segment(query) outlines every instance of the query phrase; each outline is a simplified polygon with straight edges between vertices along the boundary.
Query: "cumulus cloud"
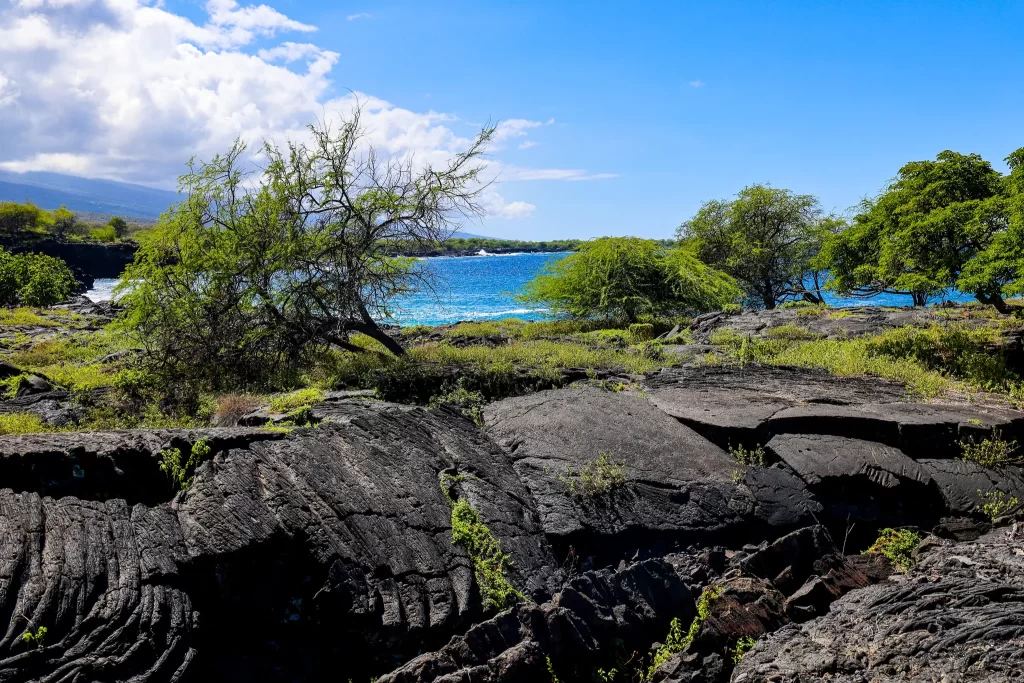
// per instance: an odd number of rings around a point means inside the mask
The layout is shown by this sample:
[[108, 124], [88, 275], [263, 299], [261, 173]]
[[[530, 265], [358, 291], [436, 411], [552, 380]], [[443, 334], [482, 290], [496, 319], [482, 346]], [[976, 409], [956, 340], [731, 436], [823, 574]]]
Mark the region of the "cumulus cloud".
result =
[[[369, 141], [386, 154], [411, 157], [422, 163], [441, 163], [470, 144], [470, 137], [451, 115], [437, 112], [414, 112], [365, 94], [337, 95], [330, 75], [340, 56], [309, 42], [288, 40], [316, 32], [316, 27], [293, 20], [265, 4], [244, 5], [234, 0], [207, 0], [205, 21], [195, 21], [167, 10], [159, 0], [8, 0], [0, 10], [0, 168], [13, 171], [47, 170], [172, 188], [188, 157], [208, 158], [227, 149], [238, 136], [253, 144], [265, 139], [303, 138], [306, 124], [318, 118], [330, 121], [360, 102]], [[492, 187], [486, 188], [485, 206], [493, 216], [512, 218], [528, 217], [535, 207], [524, 201], [507, 201]], [[501, 140], [519, 139], [541, 123], [515, 118], [499, 127]], [[538, 170], [537, 177], [570, 173], [565, 179], [593, 179], [583, 171]], [[502, 166], [492, 159], [487, 175], [498, 176]]]
[[352, 14], [347, 16], [347, 21], [355, 21], [361, 19], [367, 19], [372, 18], [372, 14], [363, 12], [365, 13], [360, 13]]
[[523, 150], [528, 149], [535, 146], [539, 144], [538, 142], [532, 140], [528, 140], [523, 142], [518, 145], [518, 149]]

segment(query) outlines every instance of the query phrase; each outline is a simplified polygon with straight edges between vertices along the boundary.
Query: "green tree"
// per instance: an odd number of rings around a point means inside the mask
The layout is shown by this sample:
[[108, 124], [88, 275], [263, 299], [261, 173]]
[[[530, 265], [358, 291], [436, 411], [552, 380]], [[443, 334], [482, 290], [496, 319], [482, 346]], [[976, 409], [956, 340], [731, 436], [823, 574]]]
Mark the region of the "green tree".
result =
[[129, 229], [129, 225], [125, 219], [121, 217], [116, 216], [111, 218], [107, 225], [108, 227], [112, 228], [117, 239], [123, 239], [127, 234]]
[[915, 305], [924, 305], [929, 297], [955, 286], [974, 294], [978, 300], [1005, 309], [998, 278], [985, 278], [978, 267], [969, 268], [968, 277], [961, 280], [961, 274], [969, 262], [989, 247], [1009, 227], [1004, 178], [977, 154], [965, 155], [946, 150], [933, 161], [912, 161], [901, 168], [896, 179], [880, 196], [862, 203], [850, 229], [836, 236], [825, 245], [818, 263], [829, 270], [832, 277], [828, 288], [852, 296], [870, 296], [880, 293], [909, 294]]
[[578, 318], [603, 317], [635, 322], [642, 317], [686, 312], [691, 313], [718, 309], [740, 297], [740, 292], [731, 278], [705, 265], [693, 255], [680, 249], [668, 250], [654, 241], [632, 237], [607, 237], [583, 243], [577, 252], [549, 264], [541, 274], [527, 283], [519, 299], [525, 303], [547, 305], [555, 313]]
[[53, 212], [52, 219], [53, 232], [60, 238], [65, 237], [67, 233], [74, 231], [76, 224], [76, 219], [75, 214], [66, 207], [66, 205], [61, 205], [58, 209]]
[[216, 386], [268, 383], [277, 373], [292, 371], [330, 346], [363, 353], [349, 338], [354, 332], [368, 335], [398, 356], [405, 352], [399, 343], [380, 328], [377, 321], [390, 317], [393, 298], [427, 283], [412, 259], [389, 258], [385, 252], [388, 242], [435, 243], [450, 236], [461, 218], [483, 213], [477, 200], [484, 187], [479, 181], [480, 157], [494, 130], [487, 127], [466, 150], [439, 166], [419, 167], [410, 159], [383, 158], [364, 141], [357, 112], [334, 131], [325, 125], [310, 126], [311, 143], [289, 143], [285, 150], [265, 142], [261, 171], [245, 171], [245, 146], [238, 141], [227, 154], [203, 163], [191, 162], [179, 185], [184, 198], [142, 240], [134, 262], [124, 275], [117, 293], [125, 307], [119, 323], [146, 350], [145, 361], [169, 379], [192, 380]]
[[21, 204], [12, 202], [0, 202], [0, 234], [15, 235], [33, 230], [39, 226], [42, 220], [43, 212], [37, 207], [30, 203]]
[[745, 187], [733, 200], [707, 201], [694, 217], [681, 225], [677, 231], [677, 239], [686, 241], [695, 254], [705, 263], [726, 273], [737, 280], [747, 299], [771, 309], [788, 298], [800, 297], [818, 303], [821, 294], [806, 286], [805, 279], [814, 272], [813, 262], [827, 233], [835, 228], [835, 220], [824, 218], [816, 198], [809, 195], [797, 195], [788, 190], [762, 185]]

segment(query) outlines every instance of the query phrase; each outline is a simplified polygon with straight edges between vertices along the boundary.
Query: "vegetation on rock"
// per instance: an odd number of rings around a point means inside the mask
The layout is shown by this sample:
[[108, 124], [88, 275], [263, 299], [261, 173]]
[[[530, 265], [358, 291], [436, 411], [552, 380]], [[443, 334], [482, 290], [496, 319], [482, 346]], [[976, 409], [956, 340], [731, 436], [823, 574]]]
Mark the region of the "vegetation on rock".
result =
[[914, 563], [912, 552], [921, 544], [922, 537], [916, 532], [905, 529], [896, 530], [889, 527], [881, 530], [877, 539], [864, 553], [879, 553], [888, 559], [895, 569], [903, 573], [907, 572]]
[[722, 595], [722, 587], [715, 585], [709, 585], [703, 590], [697, 602], [697, 613], [685, 634], [683, 633], [681, 623], [678, 618], [673, 618], [669, 631], [664, 643], [653, 653], [651, 662], [644, 680], [650, 680], [657, 668], [666, 662], [675, 654], [685, 651], [693, 642], [699, 633], [702, 626], [710, 615], [713, 601]]
[[986, 438], [977, 443], [972, 439], [960, 442], [962, 460], [976, 463], [989, 468], [999, 468], [1020, 462], [1017, 442], [1004, 440], [998, 430], [995, 430], [990, 438]]
[[993, 491], [983, 492], [979, 489], [978, 494], [983, 502], [976, 506], [976, 510], [993, 522], [997, 519], [1011, 512], [1020, 505], [1019, 499], [1014, 496], [1008, 496], [1004, 491]]
[[593, 498], [607, 493], [625, 484], [626, 480], [626, 463], [614, 461], [613, 454], [601, 451], [597, 458], [586, 463], [577, 473], [571, 466], [567, 467], [564, 473], [559, 475], [558, 479], [566, 488], [567, 493], [571, 496], [583, 498]]

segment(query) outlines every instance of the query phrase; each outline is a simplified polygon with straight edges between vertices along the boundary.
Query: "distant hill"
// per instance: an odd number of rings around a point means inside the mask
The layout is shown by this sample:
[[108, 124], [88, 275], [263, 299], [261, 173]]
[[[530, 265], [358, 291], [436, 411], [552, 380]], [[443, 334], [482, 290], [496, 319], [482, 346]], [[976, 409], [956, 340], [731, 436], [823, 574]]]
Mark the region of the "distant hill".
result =
[[177, 193], [138, 185], [106, 180], [90, 179], [56, 173], [40, 172], [18, 173], [0, 171], [0, 201], [31, 202], [43, 208], [52, 209], [64, 204], [73, 211], [100, 214], [155, 219], [179, 198]]

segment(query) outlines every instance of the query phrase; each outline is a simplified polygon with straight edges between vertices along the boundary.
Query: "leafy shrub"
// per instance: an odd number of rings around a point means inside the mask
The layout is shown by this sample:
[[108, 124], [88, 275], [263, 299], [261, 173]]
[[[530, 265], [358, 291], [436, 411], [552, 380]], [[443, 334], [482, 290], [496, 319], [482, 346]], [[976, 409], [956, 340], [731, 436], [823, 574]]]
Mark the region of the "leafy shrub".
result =
[[976, 510], [987, 517], [993, 522], [998, 518], [1003, 516], [1010, 512], [1019, 506], [1020, 502], [1016, 497], [1010, 496], [1001, 491], [995, 491], [983, 492], [979, 490], [978, 495], [984, 502], [976, 506]]
[[818, 339], [822, 335], [797, 325], [787, 324], [765, 330], [764, 335], [770, 339], [778, 339], [796, 341]]
[[30, 203], [22, 204], [11, 202], [0, 202], [0, 233], [14, 235], [34, 230], [42, 223], [44, 211]]
[[177, 448], [170, 448], [162, 450], [160, 454], [161, 460], [159, 468], [166, 473], [171, 482], [174, 491], [186, 491], [191, 485], [196, 467], [210, 456], [211, 449], [207, 440], [203, 438], [195, 442], [191, 447], [188, 459], [183, 462], [181, 450]]
[[877, 539], [871, 547], [864, 551], [865, 554], [874, 553], [879, 553], [886, 557], [897, 571], [906, 573], [914, 563], [912, 553], [918, 546], [922, 539], [920, 535], [910, 530], [897, 530], [886, 528], [881, 530]]
[[481, 409], [485, 402], [485, 398], [481, 392], [468, 390], [465, 385], [465, 378], [461, 378], [457, 381], [456, 386], [445, 392], [431, 397], [429, 401], [429, 407], [437, 407], [443, 405], [451, 405], [460, 409], [463, 415], [469, 418], [480, 428], [484, 427]]
[[465, 498], [453, 500], [446, 487], [449, 481], [458, 479], [449, 475], [449, 479], [442, 481], [441, 485], [446, 497], [453, 501], [451, 517], [452, 537], [453, 544], [464, 548], [473, 566], [482, 602], [488, 607], [495, 610], [501, 610], [511, 606], [525, 599], [522, 593], [511, 584], [505, 575], [505, 566], [510, 563], [509, 556], [502, 550], [501, 543], [481, 520], [478, 513]]
[[0, 248], [0, 305], [51, 306], [68, 298], [78, 283], [64, 261], [46, 255], [33, 253], [19, 254], [12, 254]]
[[575, 497], [592, 498], [607, 493], [623, 485], [626, 481], [625, 473], [627, 468], [623, 462], [616, 462], [611, 459], [612, 455], [601, 451], [597, 459], [587, 462], [578, 473], [568, 466], [564, 474], [558, 476], [558, 480], [567, 487], [568, 494]]
[[1005, 441], [998, 430], [994, 430], [992, 438], [987, 438], [976, 444], [973, 439], [959, 442], [962, 452], [960, 458], [965, 461], [973, 462], [989, 468], [998, 468], [1017, 463], [1021, 459], [1016, 455], [1018, 448], [1016, 441]]
[[739, 297], [739, 289], [730, 277], [709, 267], [682, 249], [667, 250], [656, 242], [633, 237], [607, 237], [582, 244], [579, 251], [552, 263], [538, 276], [526, 284], [519, 299], [525, 303], [546, 305], [556, 313], [583, 319], [598, 317], [636, 322], [644, 316], [716, 310]]
[[808, 302], [802, 302], [806, 305], [797, 308], [797, 316], [804, 317], [814, 316], [814, 317], [826, 315], [829, 313], [829, 307], [824, 305], [815, 305]]

